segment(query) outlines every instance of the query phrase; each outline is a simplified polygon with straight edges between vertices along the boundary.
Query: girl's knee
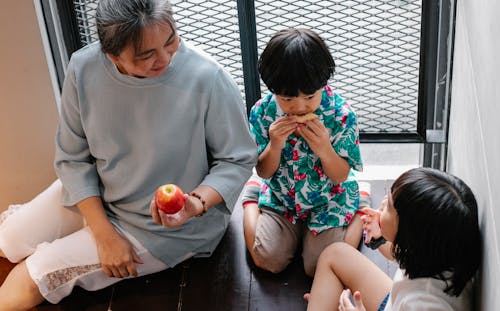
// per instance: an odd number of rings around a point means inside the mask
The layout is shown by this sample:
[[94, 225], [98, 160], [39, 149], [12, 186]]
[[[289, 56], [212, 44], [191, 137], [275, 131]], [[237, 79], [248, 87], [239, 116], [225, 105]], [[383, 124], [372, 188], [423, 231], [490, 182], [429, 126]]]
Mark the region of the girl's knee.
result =
[[345, 256], [346, 251], [351, 248], [350, 245], [344, 242], [336, 242], [327, 246], [321, 253], [319, 257], [315, 258], [303, 256], [304, 262], [304, 270], [306, 275], [310, 277], [314, 277], [315, 271], [317, 266], [321, 265], [325, 265], [330, 266], [335, 263], [336, 260], [342, 256]]
[[335, 259], [344, 256], [354, 248], [350, 245], [344, 242], [336, 242], [326, 247], [319, 257], [318, 262], [318, 263], [323, 262], [331, 263], [335, 261]]

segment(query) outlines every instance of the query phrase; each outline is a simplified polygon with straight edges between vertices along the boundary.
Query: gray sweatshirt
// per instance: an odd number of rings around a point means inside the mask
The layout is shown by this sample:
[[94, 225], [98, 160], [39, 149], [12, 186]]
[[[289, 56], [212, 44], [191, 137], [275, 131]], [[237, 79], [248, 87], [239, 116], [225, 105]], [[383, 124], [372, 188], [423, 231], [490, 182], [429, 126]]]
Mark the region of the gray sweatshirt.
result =
[[[107, 56], [101, 52], [99, 43], [90, 44], [72, 55], [62, 93], [60, 119], [56, 137], [56, 171], [63, 184], [63, 206], [71, 206], [88, 197], [100, 196], [112, 222], [133, 235], [154, 255], [171, 267], [193, 255], [207, 256], [212, 253], [226, 230], [232, 210], [242, 188], [257, 160], [256, 146], [249, 133], [245, 109], [239, 90], [230, 76], [210, 57], [182, 41], [180, 47], [166, 72], [158, 78], [136, 78], [121, 74]], [[170, 229], [154, 223], [149, 212], [149, 204], [157, 187], [166, 183], [176, 183], [187, 193], [201, 184], [212, 187], [222, 195], [224, 202], [212, 208], [202, 217], [191, 218], [180, 228]]]

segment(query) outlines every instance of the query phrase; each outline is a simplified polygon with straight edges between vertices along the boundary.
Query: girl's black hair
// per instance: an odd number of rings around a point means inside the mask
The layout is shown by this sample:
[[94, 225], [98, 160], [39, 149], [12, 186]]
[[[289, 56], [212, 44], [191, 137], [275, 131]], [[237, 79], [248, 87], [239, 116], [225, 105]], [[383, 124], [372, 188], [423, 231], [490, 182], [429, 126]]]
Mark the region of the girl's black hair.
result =
[[299, 91], [305, 94], [312, 94], [327, 84], [328, 80], [332, 77], [335, 70], [335, 63], [333, 58], [329, 51], [328, 47], [320, 36], [313, 31], [308, 29], [288, 29], [277, 32], [270, 40], [261, 55], [258, 61], [258, 70], [262, 80], [272, 93], [287, 96], [297, 96]]
[[394, 207], [398, 214], [399, 220], [398, 230], [393, 243], [393, 254], [400, 267], [405, 270], [410, 279], [422, 277], [431, 277], [444, 280], [447, 284], [446, 293], [457, 296], [461, 293], [467, 283], [474, 275], [480, 265], [482, 254], [481, 234], [479, 229], [477, 203], [471, 189], [460, 179], [452, 175], [431, 168], [416, 168], [403, 173], [394, 183], [391, 190]]

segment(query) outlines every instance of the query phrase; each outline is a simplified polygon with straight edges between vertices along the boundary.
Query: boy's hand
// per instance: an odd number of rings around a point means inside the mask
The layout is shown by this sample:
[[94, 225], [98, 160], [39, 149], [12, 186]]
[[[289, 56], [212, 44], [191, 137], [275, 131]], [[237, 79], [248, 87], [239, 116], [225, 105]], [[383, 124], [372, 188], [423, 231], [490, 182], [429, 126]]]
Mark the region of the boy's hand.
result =
[[274, 149], [281, 150], [285, 147], [287, 139], [294, 131], [297, 127], [297, 124], [293, 118], [287, 117], [281, 117], [272, 123], [269, 130], [270, 142], [270, 148]]
[[314, 119], [300, 125], [297, 129], [298, 133], [305, 139], [309, 146], [316, 155], [321, 158], [327, 156], [331, 152], [332, 148], [330, 141], [330, 134], [326, 128], [318, 119]]

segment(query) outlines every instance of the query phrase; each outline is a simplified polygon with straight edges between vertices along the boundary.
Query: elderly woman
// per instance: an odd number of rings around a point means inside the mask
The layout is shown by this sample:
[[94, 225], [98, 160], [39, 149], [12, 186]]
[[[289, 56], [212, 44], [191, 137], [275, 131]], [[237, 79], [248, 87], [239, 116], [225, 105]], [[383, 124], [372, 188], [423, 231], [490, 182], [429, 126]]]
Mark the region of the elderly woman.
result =
[[[46, 300], [55, 304], [69, 294], [75, 285], [91, 290], [101, 289], [125, 278], [153, 273], [172, 267], [191, 256], [210, 256], [225, 232], [235, 202], [257, 159], [256, 147], [249, 133], [243, 101], [235, 83], [218, 63], [179, 38], [170, 3], [166, 0], [101, 0], [98, 6], [96, 17], [99, 41], [83, 48], [72, 55], [62, 93], [61, 115], [57, 133], [55, 167], [59, 180], [29, 203], [11, 206], [0, 218], [0, 256], [19, 263], [11, 272], [0, 289], [1, 310], [28, 309]], [[163, 214], [152, 201], [156, 188], [164, 183], [175, 183], [188, 194], [183, 210], [174, 215]]]

